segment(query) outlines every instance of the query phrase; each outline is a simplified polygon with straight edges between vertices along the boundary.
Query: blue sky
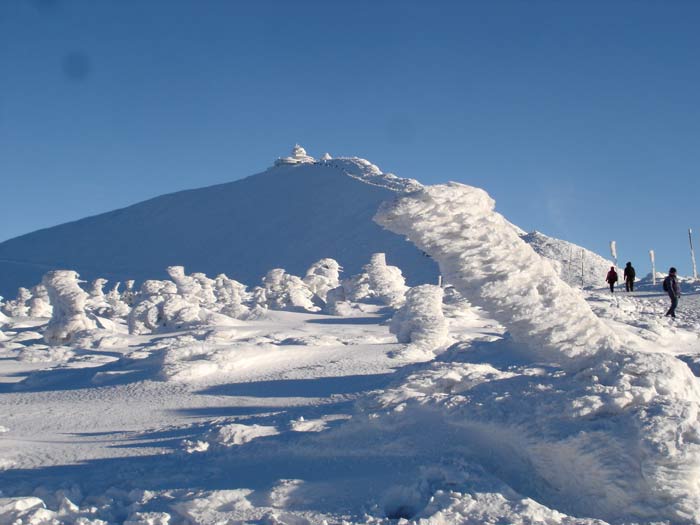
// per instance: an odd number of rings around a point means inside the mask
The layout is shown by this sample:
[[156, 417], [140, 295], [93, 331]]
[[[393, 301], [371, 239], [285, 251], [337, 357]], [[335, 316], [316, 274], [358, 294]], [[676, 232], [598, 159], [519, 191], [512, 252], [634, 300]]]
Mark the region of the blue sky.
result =
[[497, 209], [518, 226], [574, 241], [607, 256], [609, 240], [616, 240], [621, 261], [632, 260], [640, 274], [649, 271], [648, 249], [655, 248], [659, 270], [675, 264], [682, 273], [690, 273], [686, 228], [700, 229], [698, 209], [700, 150], [700, 3], [693, 1], [503, 1], [495, 2], [329, 1], [5, 0], [0, 5], [0, 240], [126, 205], [164, 193], [228, 181], [261, 172], [298, 141], [312, 154], [355, 155], [367, 158], [385, 170], [429, 184], [455, 180], [484, 188], [497, 200]]

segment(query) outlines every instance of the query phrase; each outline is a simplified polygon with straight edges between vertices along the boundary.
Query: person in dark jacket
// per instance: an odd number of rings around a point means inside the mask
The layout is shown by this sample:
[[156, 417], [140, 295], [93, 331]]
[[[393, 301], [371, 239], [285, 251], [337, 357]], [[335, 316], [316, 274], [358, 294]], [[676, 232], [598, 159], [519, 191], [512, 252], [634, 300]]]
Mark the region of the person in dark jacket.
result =
[[671, 306], [665, 315], [675, 318], [675, 311], [677, 307], [679, 298], [681, 294], [680, 290], [680, 286], [677, 279], [677, 273], [675, 267], [670, 267], [669, 274], [663, 281], [663, 288], [668, 294], [671, 300]]
[[636, 275], [635, 270], [631, 264], [631, 262], [627, 262], [624, 270], [623, 275], [625, 282], [626, 292], [632, 292], [634, 288], [634, 283]]
[[618, 280], [618, 275], [616, 271], [614, 266], [612, 267], [611, 267], [609, 272], [607, 273], [606, 280], [609, 284], [611, 293], [615, 292], [614, 291], [614, 286], [615, 284]]

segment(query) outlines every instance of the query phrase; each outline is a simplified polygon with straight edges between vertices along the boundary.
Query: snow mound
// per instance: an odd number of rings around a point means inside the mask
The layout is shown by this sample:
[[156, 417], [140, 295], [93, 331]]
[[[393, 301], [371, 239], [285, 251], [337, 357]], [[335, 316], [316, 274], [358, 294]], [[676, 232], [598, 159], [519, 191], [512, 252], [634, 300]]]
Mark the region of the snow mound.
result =
[[398, 393], [380, 395], [380, 405], [396, 408], [406, 417], [406, 406], [418, 412], [439, 405], [449, 426], [457, 426], [466, 448], [516, 489], [556, 509], [613, 521], [632, 518], [646, 521], [668, 520], [674, 523], [698, 523], [700, 491], [697, 474], [700, 470], [700, 386], [686, 364], [669, 354], [655, 353], [635, 337], [619, 337], [593, 313], [582, 295], [564, 283], [553, 266], [530, 248], [504, 218], [493, 211], [494, 202], [483, 190], [455, 183], [427, 188], [383, 205], [375, 219], [385, 227], [404, 235], [437, 261], [445, 277], [465, 298], [503, 324], [533, 364], [506, 369], [517, 378], [499, 375], [507, 370], [471, 370], [476, 364], [440, 364], [442, 383], [431, 376], [431, 369], [397, 387]]
[[242, 445], [262, 437], [278, 435], [280, 432], [273, 426], [234, 424], [230, 424], [219, 427], [211, 439], [214, 443], [224, 446], [233, 446]]

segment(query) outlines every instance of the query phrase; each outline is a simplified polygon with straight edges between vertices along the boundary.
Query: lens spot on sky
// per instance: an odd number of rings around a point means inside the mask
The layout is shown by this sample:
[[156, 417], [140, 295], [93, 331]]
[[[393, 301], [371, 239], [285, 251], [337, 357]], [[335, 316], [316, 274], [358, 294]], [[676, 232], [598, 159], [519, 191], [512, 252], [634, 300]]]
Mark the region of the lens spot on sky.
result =
[[79, 52], [73, 52], [64, 56], [62, 60], [62, 68], [63, 72], [68, 79], [73, 81], [80, 82], [86, 80], [92, 72], [92, 66], [89, 57], [83, 53]]

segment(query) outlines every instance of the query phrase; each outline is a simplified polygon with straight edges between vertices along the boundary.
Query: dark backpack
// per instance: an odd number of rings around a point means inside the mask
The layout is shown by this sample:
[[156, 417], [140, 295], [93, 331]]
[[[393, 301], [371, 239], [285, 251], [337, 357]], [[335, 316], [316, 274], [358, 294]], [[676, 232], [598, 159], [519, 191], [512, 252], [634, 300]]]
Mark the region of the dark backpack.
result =
[[665, 292], [669, 292], [670, 290], [670, 277], [666, 277], [664, 280], [662, 285]]

